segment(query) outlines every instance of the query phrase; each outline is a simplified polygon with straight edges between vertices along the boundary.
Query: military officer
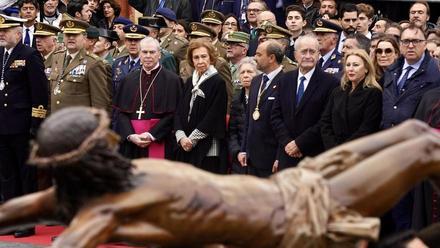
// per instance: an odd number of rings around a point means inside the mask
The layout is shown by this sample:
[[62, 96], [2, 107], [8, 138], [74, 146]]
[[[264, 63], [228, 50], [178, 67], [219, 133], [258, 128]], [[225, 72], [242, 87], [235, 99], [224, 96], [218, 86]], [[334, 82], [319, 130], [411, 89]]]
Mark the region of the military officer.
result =
[[[35, 134], [42, 120], [46, 117], [48, 100], [47, 78], [44, 73], [44, 67], [43, 58], [37, 50], [22, 44], [22, 25], [27, 20], [18, 18], [0, 15], [0, 59], [1, 63], [0, 74], [0, 168], [1, 201], [5, 201], [32, 192], [36, 190], [36, 169], [25, 164], [29, 153], [29, 141]], [[17, 237], [22, 237], [34, 234], [34, 228], [20, 230], [13, 233]]]
[[212, 43], [216, 49], [220, 57], [225, 58], [226, 54], [226, 46], [219, 40], [221, 39], [220, 35], [222, 28], [223, 22], [225, 21], [225, 17], [221, 12], [214, 10], [205, 10], [201, 15], [201, 22], [211, 28], [215, 31], [216, 36], [213, 38]]
[[51, 69], [53, 54], [57, 47], [57, 39], [58, 33], [62, 31], [57, 27], [50, 25], [46, 23], [38, 22], [35, 26], [35, 31], [34, 35], [36, 42], [36, 47], [44, 59], [45, 71], [46, 76], [49, 77]]
[[130, 24], [133, 24], [132, 21], [126, 18], [122, 17], [117, 17], [113, 22], [113, 29], [118, 35], [119, 39], [117, 42], [116, 46], [112, 51], [112, 57], [115, 58], [128, 55], [128, 51], [126, 47], [124, 42], [125, 38], [123, 30], [123, 27]]
[[98, 56], [104, 60], [111, 66], [113, 63], [114, 59], [112, 55], [111, 51], [113, 47], [113, 42], [117, 42], [119, 40], [118, 36], [116, 32], [112, 30], [108, 30], [101, 28], [99, 30], [99, 36], [97, 41], [94, 46], [93, 53]]
[[173, 33], [173, 29], [177, 22], [176, 15], [171, 9], [167, 8], [158, 8], [154, 16], [156, 17], [163, 18], [165, 22], [167, 27], [161, 28], [159, 32], [159, 39], [161, 48], [162, 48], [173, 54], [178, 65], [181, 61], [185, 59], [187, 49], [188, 45], [188, 40]]
[[65, 107], [81, 105], [84, 106], [90, 106], [104, 109], [110, 112], [111, 108], [111, 70], [107, 63], [92, 53], [85, 52], [84, 45], [88, 23], [78, 20], [62, 20], [60, 24], [63, 31], [66, 50], [55, 52], [53, 56], [52, 70], [49, 77], [51, 86], [51, 111], [54, 112]]
[[226, 38], [227, 56], [231, 73], [232, 78], [232, 82], [234, 90], [234, 95], [240, 92], [242, 87], [239, 78], [239, 74], [238, 67], [242, 60], [247, 57], [247, 52], [249, 47], [249, 43], [250, 35], [246, 33], [239, 31], [232, 31]]
[[[231, 101], [233, 93], [233, 89], [231, 71], [230, 71], [228, 62], [224, 58], [219, 56], [215, 64], [215, 67], [218, 71], [220, 75], [225, 82], [228, 95], [228, 111], [229, 113], [229, 108]], [[196, 22], [190, 24], [191, 33], [189, 34], [190, 40], [197, 39], [202, 39], [207, 42], [211, 42], [215, 37], [215, 32], [211, 28], [206, 25]], [[180, 63], [179, 69], [180, 67], [180, 75], [182, 79], [183, 79], [185, 83], [187, 79], [192, 76], [194, 69], [189, 64], [187, 60], [185, 60]]]
[[[149, 36], [156, 39], [159, 39], [159, 33], [162, 28], [166, 28], [167, 23], [166, 25], [164, 18], [154, 17], [140, 17], [138, 20], [139, 25], [143, 26], [149, 30]], [[161, 53], [160, 64], [165, 68], [176, 73], [177, 75], [178, 69], [178, 65], [175, 56], [166, 50], [162, 48], [161, 49]]]
[[313, 31], [317, 36], [317, 38], [320, 44], [320, 53], [321, 57], [316, 66], [320, 66], [322, 70], [328, 73], [332, 74], [336, 77], [340, 79], [342, 76], [342, 55], [338, 51], [336, 47], [338, 43], [339, 33], [343, 30], [340, 26], [324, 19], [317, 19], [315, 23], [315, 27]]
[[129, 24], [124, 27], [123, 30], [125, 34], [125, 45], [128, 51], [128, 55], [120, 57], [114, 61], [112, 68], [112, 82], [113, 94], [111, 95], [116, 95], [120, 84], [127, 74], [139, 68], [140, 68], [140, 60], [139, 56], [140, 50], [140, 42], [143, 38], [147, 37], [149, 33], [148, 29], [145, 28], [139, 25]]
[[[284, 53], [286, 53], [286, 49], [287, 49], [290, 43], [290, 40], [291, 34], [288, 30], [281, 27], [273, 24], [269, 22], [268, 22], [264, 24], [265, 34], [265, 38], [269, 40], [271, 40], [269, 39], [275, 40], [282, 46], [283, 52]], [[283, 72], [288, 72], [297, 69], [297, 63], [292, 60], [285, 55], [284, 56], [283, 60], [281, 64], [283, 67]]]

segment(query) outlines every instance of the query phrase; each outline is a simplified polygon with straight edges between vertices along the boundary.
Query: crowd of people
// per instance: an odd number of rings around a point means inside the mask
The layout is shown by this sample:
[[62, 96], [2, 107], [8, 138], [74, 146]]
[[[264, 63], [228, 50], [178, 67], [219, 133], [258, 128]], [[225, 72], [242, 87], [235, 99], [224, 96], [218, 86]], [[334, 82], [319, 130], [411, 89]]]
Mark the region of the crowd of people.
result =
[[[292, 3], [257, 0], [243, 1], [208, 1], [168, 0], [148, 1], [128, 0], [129, 4], [143, 14], [137, 21], [121, 16], [121, 7], [116, 0], [71, 0], [66, 2], [57, 0], [21, 0], [14, 5], [3, 8], [0, 17], [0, 58], [2, 62], [0, 86], [0, 188], [3, 201], [46, 187], [51, 183], [50, 173], [38, 171], [26, 164], [29, 142], [37, 133], [40, 123], [50, 114], [70, 106], [90, 106], [106, 110], [111, 118], [111, 127], [120, 137], [119, 152], [128, 159], [147, 157], [182, 161], [211, 172], [221, 174], [232, 173], [268, 177], [281, 170], [296, 166], [306, 157], [313, 157], [342, 143], [395, 126], [410, 118], [419, 118], [435, 128], [440, 128], [440, 27], [430, 22], [430, 5], [425, 1], [415, 1], [398, 21], [382, 17], [377, 19], [375, 9], [367, 3], [339, 3], [335, 0], [303, 0]], [[420, 229], [438, 221], [440, 217], [440, 203], [437, 195], [426, 182], [408, 193], [383, 219], [383, 230], [387, 233], [412, 229]], [[33, 228], [14, 232], [17, 237], [33, 235]]]

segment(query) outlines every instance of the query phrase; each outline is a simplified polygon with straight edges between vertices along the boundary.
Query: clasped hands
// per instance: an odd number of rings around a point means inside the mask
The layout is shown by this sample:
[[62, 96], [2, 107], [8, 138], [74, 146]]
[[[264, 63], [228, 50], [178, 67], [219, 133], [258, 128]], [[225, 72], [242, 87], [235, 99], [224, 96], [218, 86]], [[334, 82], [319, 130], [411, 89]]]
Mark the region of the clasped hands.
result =
[[144, 148], [148, 147], [153, 140], [152, 140], [150, 135], [146, 132], [145, 132], [141, 134], [133, 134], [129, 136], [129, 141], [133, 143], [142, 148]]
[[186, 137], [185, 137], [181, 139], [180, 140], [179, 142], [181, 146], [184, 150], [184, 151], [188, 152], [192, 150], [193, 146], [193, 144], [192, 140]]
[[287, 144], [284, 149], [285, 151], [290, 157], [299, 158], [303, 156], [301, 152], [295, 142], [295, 140], [293, 140]]

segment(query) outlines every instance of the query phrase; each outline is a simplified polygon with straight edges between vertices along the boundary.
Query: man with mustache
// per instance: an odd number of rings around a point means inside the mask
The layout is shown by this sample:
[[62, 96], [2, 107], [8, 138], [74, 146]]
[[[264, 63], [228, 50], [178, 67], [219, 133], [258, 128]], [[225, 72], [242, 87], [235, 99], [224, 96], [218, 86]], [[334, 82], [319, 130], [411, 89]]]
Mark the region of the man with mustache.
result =
[[435, 25], [433, 24], [428, 22], [430, 18], [430, 8], [427, 2], [425, 1], [417, 1], [410, 7], [409, 12], [409, 18], [410, 22], [415, 24], [416, 26], [421, 27], [424, 32], [425, 32], [429, 29], [435, 29]]
[[70, 106], [91, 106], [104, 109], [110, 113], [111, 107], [111, 69], [109, 65], [97, 56], [84, 50], [84, 46], [86, 37], [86, 29], [90, 26], [86, 22], [74, 19], [67, 19], [60, 22], [63, 31], [66, 50], [54, 52], [51, 72], [49, 76], [51, 87], [50, 93], [51, 111], [53, 113], [63, 108]]
[[338, 52], [340, 53], [342, 52], [343, 44], [346, 38], [349, 34], [351, 34], [355, 33], [358, 25], [358, 18], [359, 12], [355, 4], [345, 4], [341, 9], [340, 22], [343, 30], [340, 35], [338, 43]]

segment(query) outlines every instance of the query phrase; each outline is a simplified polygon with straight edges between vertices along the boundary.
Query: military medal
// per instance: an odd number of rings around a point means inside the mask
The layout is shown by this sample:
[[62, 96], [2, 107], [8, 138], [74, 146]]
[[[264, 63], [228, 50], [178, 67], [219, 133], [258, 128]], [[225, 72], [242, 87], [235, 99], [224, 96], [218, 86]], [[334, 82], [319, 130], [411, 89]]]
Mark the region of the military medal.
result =
[[258, 109], [259, 108], [256, 108], [253, 113], [252, 116], [255, 121], [259, 119], [260, 117], [260, 113]]
[[57, 95], [61, 93], [60, 86], [61, 85], [57, 84], [54, 89], [53, 93], [55, 94], [53, 95]]

